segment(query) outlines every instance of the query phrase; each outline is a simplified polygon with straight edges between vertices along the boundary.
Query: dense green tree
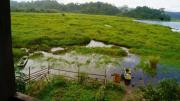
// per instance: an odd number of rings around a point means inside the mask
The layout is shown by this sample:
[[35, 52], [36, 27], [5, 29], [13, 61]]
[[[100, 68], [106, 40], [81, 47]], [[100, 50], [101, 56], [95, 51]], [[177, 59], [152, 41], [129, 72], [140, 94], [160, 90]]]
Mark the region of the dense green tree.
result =
[[156, 9], [152, 9], [148, 7], [144, 6], [145, 7], [138, 7], [134, 9], [132, 9], [127, 6], [126, 5], [118, 8], [112, 5], [107, 3], [97, 2], [84, 3], [84, 4], [71, 3], [64, 5], [66, 4], [60, 4], [55, 0], [40, 0], [40, 1], [22, 2], [11, 1], [11, 10], [14, 11], [34, 12], [72, 12], [79, 13], [94, 14], [98, 14], [113, 15], [117, 15], [133, 17], [140, 19], [147, 19], [164, 20], [170, 20], [170, 17], [165, 13], [163, 8], [158, 10]]
[[158, 19], [163, 20], [170, 20], [170, 16], [165, 13], [164, 9], [161, 9], [157, 10], [159, 9], [154, 9], [144, 6], [142, 7], [137, 7], [134, 9], [124, 13], [124, 14], [128, 16], [133, 17], [140, 19], [155, 19], [155, 20], [157, 19], [160, 20]]

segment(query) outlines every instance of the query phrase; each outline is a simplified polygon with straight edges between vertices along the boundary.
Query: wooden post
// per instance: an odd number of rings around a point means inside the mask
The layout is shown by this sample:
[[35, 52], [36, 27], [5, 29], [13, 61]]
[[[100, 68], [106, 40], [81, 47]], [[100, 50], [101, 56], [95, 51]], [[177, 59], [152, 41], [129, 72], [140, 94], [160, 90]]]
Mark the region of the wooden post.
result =
[[50, 66], [48, 62], [48, 76], [50, 73], [49, 69], [50, 71]]
[[107, 73], [106, 69], [105, 69], [104, 82], [105, 87], [107, 83]]
[[80, 69], [78, 65], [78, 82], [80, 81], [79, 77], [80, 79]]
[[10, 98], [14, 96], [16, 91], [15, 84], [15, 78], [14, 67], [12, 51], [12, 45], [11, 30], [10, 7], [10, 0], [1, 0], [0, 7], [0, 88], [1, 92], [0, 97], [0, 101], [9, 101]]
[[29, 72], [28, 76], [29, 80], [28, 78], [30, 84], [30, 78], [31, 80], [30, 75], [31, 71], [30, 70], [30, 66], [29, 68]]

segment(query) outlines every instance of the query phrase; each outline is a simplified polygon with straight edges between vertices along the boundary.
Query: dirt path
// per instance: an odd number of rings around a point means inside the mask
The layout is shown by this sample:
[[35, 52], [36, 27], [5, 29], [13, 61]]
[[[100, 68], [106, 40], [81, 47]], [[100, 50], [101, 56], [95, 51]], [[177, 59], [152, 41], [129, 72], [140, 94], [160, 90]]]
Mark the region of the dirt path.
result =
[[133, 90], [131, 85], [127, 86], [125, 88], [125, 95], [122, 101], [127, 101], [132, 100], [133, 101], [133, 96], [132, 92]]

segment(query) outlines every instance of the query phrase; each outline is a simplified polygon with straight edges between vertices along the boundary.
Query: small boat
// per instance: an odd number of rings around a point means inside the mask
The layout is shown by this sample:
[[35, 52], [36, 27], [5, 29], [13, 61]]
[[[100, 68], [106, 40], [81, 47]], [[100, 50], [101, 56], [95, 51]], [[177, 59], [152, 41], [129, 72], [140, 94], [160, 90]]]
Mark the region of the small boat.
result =
[[24, 68], [28, 61], [28, 56], [23, 56], [20, 60], [17, 65], [19, 67]]

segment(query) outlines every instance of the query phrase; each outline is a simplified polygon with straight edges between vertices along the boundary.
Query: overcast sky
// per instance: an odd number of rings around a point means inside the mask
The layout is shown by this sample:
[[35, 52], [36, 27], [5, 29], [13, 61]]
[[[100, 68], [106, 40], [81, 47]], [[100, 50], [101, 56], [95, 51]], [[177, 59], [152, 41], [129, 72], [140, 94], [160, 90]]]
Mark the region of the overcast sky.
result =
[[[166, 11], [169, 11], [180, 12], [180, 0], [56, 0], [60, 3], [65, 3], [65, 4], [73, 2], [76, 3], [94, 2], [98, 2], [97, 1], [109, 3], [119, 7], [120, 6], [127, 5], [132, 8], [134, 8], [138, 6], [147, 6], [153, 8], [165, 8]], [[17, 1], [36, 1], [34, 0], [14, 0]]]

